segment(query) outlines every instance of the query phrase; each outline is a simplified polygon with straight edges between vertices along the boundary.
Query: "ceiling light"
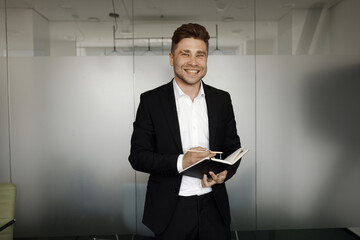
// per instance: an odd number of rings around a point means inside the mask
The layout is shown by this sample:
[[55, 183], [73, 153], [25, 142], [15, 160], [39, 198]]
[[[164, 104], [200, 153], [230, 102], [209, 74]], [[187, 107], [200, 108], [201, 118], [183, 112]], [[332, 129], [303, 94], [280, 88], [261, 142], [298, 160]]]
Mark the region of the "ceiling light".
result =
[[122, 55], [121, 52], [118, 51], [118, 50], [114, 50], [112, 51], [108, 54], [106, 55], [109, 56], [121, 56]]
[[142, 55], [147, 56], [153, 56], [156, 54], [151, 50], [150, 43], [150, 38], [148, 38], [148, 47], [147, 51]]
[[231, 32], [233, 34], [231, 35], [238, 36], [241, 34], [242, 30], [234, 30]]
[[116, 19], [117, 18], [119, 17], [119, 14], [114, 12], [110, 12], [112, 13], [109, 13], [109, 16]]
[[113, 51], [108, 54], [108, 56], [116, 56], [121, 55], [119, 51], [117, 50], [116, 45], [116, 41], [115, 36], [116, 28], [114, 24], [113, 27]]
[[74, 9], [69, 5], [61, 5], [60, 7], [65, 10], [70, 11]]
[[88, 21], [91, 22], [98, 22], [101, 20], [99, 18], [95, 17], [88, 17]]
[[296, 6], [296, 4], [294, 3], [288, 3], [284, 4], [280, 7], [287, 8], [295, 8]]
[[115, 5], [114, 0], [112, 0], [113, 12], [111, 12], [110, 11], [109, 16], [115, 19], [114, 20], [115, 25], [113, 25], [113, 51], [109, 54], [107, 55], [111, 56], [115, 56], [120, 55], [120, 53], [116, 48], [116, 32], [118, 29], [117, 19], [119, 16], [119, 15], [115, 10]]
[[219, 11], [223, 11], [227, 8], [229, 4], [227, 0], [214, 0], [216, 7], [217, 10]]
[[223, 18], [223, 21], [226, 22], [234, 22], [235, 20], [235, 18], [233, 17], [227, 17]]

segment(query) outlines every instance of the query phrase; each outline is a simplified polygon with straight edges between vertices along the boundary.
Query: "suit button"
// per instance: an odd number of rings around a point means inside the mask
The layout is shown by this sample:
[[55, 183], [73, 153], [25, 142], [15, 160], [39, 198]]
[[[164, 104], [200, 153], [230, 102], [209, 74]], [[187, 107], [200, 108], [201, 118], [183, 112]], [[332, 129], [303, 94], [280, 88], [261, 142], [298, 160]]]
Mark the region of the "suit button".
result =
[[179, 188], [174, 188], [173, 192], [176, 193], [180, 192], [179, 191]]

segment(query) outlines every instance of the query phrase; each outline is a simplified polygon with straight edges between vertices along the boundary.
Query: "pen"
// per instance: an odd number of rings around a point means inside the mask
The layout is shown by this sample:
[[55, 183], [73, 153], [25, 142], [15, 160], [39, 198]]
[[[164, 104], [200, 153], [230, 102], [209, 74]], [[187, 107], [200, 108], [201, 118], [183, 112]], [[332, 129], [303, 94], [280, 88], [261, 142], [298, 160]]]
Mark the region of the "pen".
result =
[[[188, 152], [203, 152], [205, 151], [193, 150], [189, 149], [189, 150], [186, 151]], [[220, 154], [224, 153], [223, 152], [215, 151], [211, 151], [211, 153]]]

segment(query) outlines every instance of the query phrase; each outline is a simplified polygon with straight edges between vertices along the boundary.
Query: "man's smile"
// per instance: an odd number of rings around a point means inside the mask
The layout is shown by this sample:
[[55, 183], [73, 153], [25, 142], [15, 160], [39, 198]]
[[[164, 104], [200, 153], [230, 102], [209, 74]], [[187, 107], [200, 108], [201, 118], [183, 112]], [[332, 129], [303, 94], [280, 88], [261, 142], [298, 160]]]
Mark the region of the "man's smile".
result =
[[196, 74], [200, 72], [200, 69], [187, 68], [183, 69], [185, 70], [185, 72], [192, 74]]

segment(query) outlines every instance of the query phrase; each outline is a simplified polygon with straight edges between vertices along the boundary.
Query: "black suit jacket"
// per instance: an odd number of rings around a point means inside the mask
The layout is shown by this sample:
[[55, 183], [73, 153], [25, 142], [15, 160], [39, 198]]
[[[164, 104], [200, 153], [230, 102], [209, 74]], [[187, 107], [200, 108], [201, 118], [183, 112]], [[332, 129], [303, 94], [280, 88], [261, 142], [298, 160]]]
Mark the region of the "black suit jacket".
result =
[[[150, 174], [148, 182], [143, 218], [143, 223], [151, 229], [154, 233], [159, 234], [163, 232], [169, 223], [175, 209], [182, 177], [177, 170], [177, 159], [179, 155], [183, 153], [173, 87], [172, 81], [169, 83], [144, 93], [140, 96], [140, 103], [137, 112], [133, 133], [131, 140], [131, 152], [129, 158], [130, 163], [135, 170], [145, 172]], [[203, 83], [208, 113], [209, 125], [209, 141], [210, 149], [224, 152], [223, 157], [225, 157], [240, 147], [240, 140], [237, 134], [236, 125], [232, 106], [230, 96], [227, 92], [217, 89]], [[230, 211], [228, 197], [224, 181], [224, 184], [217, 184], [212, 187], [214, 196], [218, 207], [224, 220], [225, 224], [230, 225]], [[232, 177], [235, 173], [239, 163], [229, 168], [226, 180]]]

